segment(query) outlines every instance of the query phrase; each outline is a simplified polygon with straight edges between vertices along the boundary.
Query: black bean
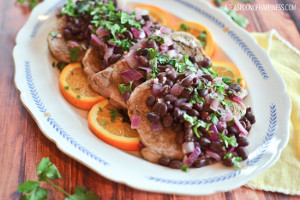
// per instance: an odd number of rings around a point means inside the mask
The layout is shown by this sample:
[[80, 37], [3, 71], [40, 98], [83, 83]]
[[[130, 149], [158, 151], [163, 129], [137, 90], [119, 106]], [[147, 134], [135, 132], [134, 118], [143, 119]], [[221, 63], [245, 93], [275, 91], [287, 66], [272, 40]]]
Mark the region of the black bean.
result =
[[149, 49], [147, 48], [142, 49], [139, 53], [142, 57], [143, 56], [147, 57], [149, 52]]
[[157, 112], [159, 116], [160, 115], [162, 117], [164, 117], [167, 113], [168, 109], [166, 104], [165, 103], [161, 103], [159, 107]]
[[160, 83], [163, 83], [166, 76], [166, 72], [161, 72], [157, 74], [157, 78], [158, 78]]
[[200, 113], [199, 115], [199, 112], [194, 109], [190, 109], [192, 110], [188, 110], [187, 113], [188, 115], [193, 116], [199, 117]]
[[79, 29], [81, 28], [74, 27], [73, 26], [71, 30], [74, 35], [78, 34], [81, 30]]
[[168, 102], [165, 102], [167, 106], [168, 110], [168, 112], [172, 112], [174, 109], [174, 107], [170, 101], [166, 101]]
[[247, 139], [245, 136], [241, 136], [241, 135], [237, 137], [237, 142], [239, 145], [240, 146], [248, 146], [249, 144], [248, 140]]
[[183, 98], [187, 98], [191, 95], [192, 91], [192, 87], [189, 87], [189, 89], [186, 88], [182, 91], [181, 96]]
[[170, 162], [170, 159], [166, 157], [162, 157], [160, 158], [159, 158], [158, 162], [159, 164], [164, 166], [168, 166]]
[[175, 119], [180, 119], [181, 116], [185, 114], [184, 113], [181, 109], [177, 108], [175, 108], [174, 111], [173, 115]]
[[209, 81], [212, 81], [213, 80], [213, 76], [210, 74], [205, 74], [203, 75], [201, 76]]
[[256, 121], [255, 117], [252, 113], [252, 111], [250, 107], [248, 108], [247, 108], [245, 117], [249, 120], [251, 124], [254, 124]]
[[207, 68], [211, 65], [211, 59], [207, 57], [206, 57], [202, 60], [201, 65], [202, 67]]
[[233, 162], [231, 158], [227, 158], [223, 160], [223, 164], [226, 166], [230, 167], [233, 166], [234, 163]]
[[130, 40], [134, 39], [133, 38], [133, 34], [128, 30], [126, 30], [124, 34], [124, 36]]
[[118, 47], [114, 47], [114, 53], [117, 54], [123, 54], [123, 52], [122, 48]]
[[192, 63], [196, 63], [196, 61], [195, 57], [191, 55], [190, 57], [189, 55], [189, 59]]
[[175, 123], [173, 126], [173, 130], [177, 133], [181, 133], [183, 129], [182, 126], [183, 125], [179, 123]]
[[166, 84], [170, 86], [171, 88], [174, 84], [173, 81], [168, 79], [166, 80]]
[[187, 129], [192, 129], [193, 125], [187, 121], [185, 121], [184, 124], [184, 128]]
[[241, 157], [242, 157], [243, 160], [246, 160], [248, 157], [248, 153], [246, 149], [242, 147], [238, 147], [237, 150], [237, 154]]
[[183, 110], [188, 110], [192, 109], [192, 107], [193, 105], [189, 103], [184, 103], [180, 105], [180, 108]]
[[198, 77], [194, 77], [193, 80], [192, 84], [195, 86], [199, 86], [197, 85], [201, 82], [200, 81]]
[[228, 128], [229, 133], [231, 133], [235, 135], [239, 134], [239, 129], [234, 125], [233, 125], [229, 127]]
[[231, 84], [229, 87], [229, 88], [235, 90], [233, 91], [239, 92], [241, 90], [241, 86], [238, 84]]
[[204, 111], [205, 112], [201, 112], [200, 117], [201, 119], [206, 121], [210, 121], [211, 119], [208, 112]]
[[209, 149], [217, 153], [219, 152], [223, 152], [227, 150], [226, 149], [224, 145], [220, 142], [213, 142], [209, 145]]
[[157, 68], [161, 71], [165, 71], [167, 67], [166, 65], [158, 65]]
[[193, 108], [199, 112], [202, 112], [203, 108], [203, 105], [205, 104], [201, 103], [195, 103], [194, 105], [193, 103]]
[[176, 78], [177, 80], [177, 72], [174, 70], [168, 70], [167, 74], [167, 78], [171, 79], [173, 82]]
[[199, 168], [205, 166], [209, 164], [209, 159], [207, 158], [200, 158], [202, 159], [197, 159], [194, 163], [193, 165], [197, 168]]
[[115, 35], [121, 40], [125, 39], [125, 35], [120, 33]]
[[151, 122], [155, 122], [160, 120], [160, 116], [153, 112], [151, 112], [147, 114], [147, 119]]
[[164, 98], [164, 101], [170, 101], [172, 104], [177, 98], [177, 97], [171, 94], [167, 94]]
[[242, 120], [245, 122], [245, 129], [248, 131], [250, 131], [251, 127], [251, 124], [249, 120], [245, 117], [244, 116]]
[[72, 38], [72, 34], [70, 30], [69, 29], [65, 29], [63, 33], [64, 38], [67, 40], [71, 40]]
[[121, 57], [121, 54], [114, 54], [110, 56], [108, 60], [109, 65], [110, 64], [113, 64], [118, 61]]
[[179, 160], [172, 160], [171, 162], [170, 160], [169, 167], [175, 169], [180, 169], [181, 165], [182, 167], [182, 162]]
[[161, 90], [161, 95], [164, 96], [168, 94], [169, 94], [169, 93], [171, 89], [172, 88], [168, 85], [164, 85], [162, 89]]
[[163, 125], [166, 129], [167, 128], [171, 127], [173, 123], [173, 119], [171, 115], [171, 114], [168, 113], [164, 118], [163, 116]]
[[150, 94], [147, 99], [146, 101], [146, 105], [149, 107], [151, 107], [155, 104], [156, 100], [155, 96], [151, 94]]
[[142, 15], [142, 18], [146, 21], [150, 21], [151, 19], [149, 15]]
[[232, 89], [228, 89], [227, 91], [227, 95], [229, 98], [233, 98], [233, 97], [237, 96], [236, 91]]
[[151, 110], [154, 112], [157, 112], [159, 107], [161, 103], [157, 102], [158, 103], [155, 103]]
[[148, 67], [150, 66], [149, 63], [148, 59], [144, 56], [140, 56], [139, 59], [140, 57], [140, 61], [143, 66]]
[[192, 128], [186, 128], [185, 131], [185, 136], [192, 137], [194, 136]]
[[208, 93], [208, 89], [202, 89], [201, 90], [200, 89], [198, 93], [201, 97], [205, 97]]
[[189, 87], [192, 83], [193, 81], [193, 77], [192, 76], [188, 76], [186, 77], [181, 81], [181, 85], [185, 87]]
[[158, 50], [159, 48], [155, 40], [153, 39], [151, 39], [148, 43], [148, 48], [151, 48], [155, 50]]
[[176, 138], [174, 139], [176, 139], [176, 143], [181, 145], [182, 144], [184, 143], [184, 133], [182, 132], [180, 132], [176, 134]]

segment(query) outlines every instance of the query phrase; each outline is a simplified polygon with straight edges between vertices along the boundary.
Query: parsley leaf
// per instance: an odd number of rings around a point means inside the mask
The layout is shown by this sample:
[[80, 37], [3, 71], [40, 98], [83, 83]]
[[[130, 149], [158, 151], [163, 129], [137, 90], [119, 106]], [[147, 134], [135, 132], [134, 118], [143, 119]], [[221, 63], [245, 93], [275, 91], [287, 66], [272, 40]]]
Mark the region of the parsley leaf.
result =
[[87, 191], [86, 187], [82, 186], [79, 186], [75, 188], [75, 193], [69, 197], [67, 198], [64, 199], [66, 200], [97, 200], [100, 198], [92, 191]]
[[189, 172], [189, 167], [187, 165], [183, 165], [180, 167], [182, 171], [187, 172]]
[[75, 62], [79, 59], [77, 58], [80, 58], [81, 54], [80, 48], [76, 46], [74, 47], [73, 47], [70, 49], [69, 50], [70, 58], [71, 62]]
[[243, 160], [242, 159], [241, 157], [233, 157], [232, 160], [235, 168], [241, 168], [241, 166], [239, 162]]
[[127, 86], [125, 86], [124, 84], [120, 84], [118, 85], [119, 91], [122, 93], [120, 94], [124, 94], [129, 91], [132, 92], [132, 87], [133, 81], [130, 81], [130, 84]]
[[49, 179], [57, 179], [62, 178], [59, 172], [54, 164], [50, 162], [49, 158], [43, 158], [38, 167], [37, 172], [37, 173], [39, 180], [45, 181]]

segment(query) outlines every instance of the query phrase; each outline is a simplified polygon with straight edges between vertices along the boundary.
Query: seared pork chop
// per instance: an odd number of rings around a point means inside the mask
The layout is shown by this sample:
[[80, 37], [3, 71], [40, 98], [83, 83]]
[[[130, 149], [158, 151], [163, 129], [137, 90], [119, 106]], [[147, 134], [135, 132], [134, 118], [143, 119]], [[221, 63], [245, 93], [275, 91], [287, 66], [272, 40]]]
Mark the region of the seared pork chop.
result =
[[150, 125], [151, 122], [147, 119], [146, 115], [150, 112], [150, 108], [146, 104], [146, 100], [148, 96], [152, 93], [151, 89], [152, 87], [153, 79], [145, 82], [135, 88], [128, 101], [128, 114], [130, 119], [134, 116], [141, 116], [140, 126], [137, 130], [139, 134], [140, 138], [142, 142], [145, 146], [141, 151], [142, 154], [145, 159], [151, 162], [157, 163], [160, 157], [165, 156], [171, 159], [182, 159], [183, 157], [182, 149], [181, 145], [177, 144], [176, 139], [176, 133], [170, 128], [154, 132], [151, 130]]
[[99, 51], [93, 48], [89, 48], [86, 53], [84, 57], [83, 58], [82, 63], [84, 67], [83, 68], [84, 71], [87, 76], [90, 83], [91, 85], [91, 80], [92, 76], [98, 72], [102, 69], [102, 61], [99, 56]]

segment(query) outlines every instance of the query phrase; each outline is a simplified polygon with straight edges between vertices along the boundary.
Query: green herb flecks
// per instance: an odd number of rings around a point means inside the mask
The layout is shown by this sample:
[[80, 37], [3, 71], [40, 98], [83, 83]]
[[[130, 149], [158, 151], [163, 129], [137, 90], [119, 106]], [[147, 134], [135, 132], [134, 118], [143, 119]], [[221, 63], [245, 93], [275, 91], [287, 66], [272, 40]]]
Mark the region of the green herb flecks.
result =
[[203, 47], [207, 46], [206, 45], [207, 32], [205, 31], [201, 32], [201, 34], [196, 38], [201, 42], [201, 46]]
[[153, 39], [162, 44], [166, 43], [165, 42], [165, 39], [162, 37], [154, 35], [150, 35], [147, 40], [150, 41], [152, 39]]
[[118, 111], [115, 109], [108, 109], [111, 111], [109, 112], [111, 116], [111, 122], [115, 122], [116, 121], [116, 117], [118, 117], [120, 115]]
[[57, 32], [53, 31], [49, 33], [50, 36], [55, 37], [57, 36]]
[[107, 121], [103, 121], [102, 123], [101, 121], [101, 125], [107, 125], [109, 123]]
[[189, 172], [189, 167], [187, 165], [183, 165], [180, 167], [182, 171], [187, 172]]
[[181, 25], [180, 23], [180, 29], [183, 31], [187, 31], [189, 28], [187, 24], [182, 23]]
[[37, 4], [41, 2], [41, 0], [17, 0], [17, 3], [21, 4], [25, 4], [23, 3], [28, 2], [30, 10], [31, 9], [33, 9]]
[[80, 48], [76, 46], [74, 47], [73, 47], [70, 49], [69, 50], [70, 58], [71, 62], [75, 62], [79, 59], [77, 58], [80, 58], [81, 54]]
[[218, 133], [218, 136], [221, 141], [223, 141], [223, 142], [225, 145], [227, 149], [229, 145], [235, 147], [239, 146], [238, 145], [237, 140], [236, 142], [236, 137], [234, 136], [228, 137], [223, 133]]
[[66, 196], [65, 200], [75, 200], [79, 199], [84, 200], [97, 200], [100, 198], [92, 191], [87, 191], [85, 187], [77, 187], [75, 188], [75, 192], [74, 194], [70, 194], [61, 188], [56, 185], [51, 181], [49, 180], [54, 180], [61, 179], [62, 177], [54, 164], [50, 162], [49, 158], [43, 158], [41, 162], [40, 162], [38, 166], [37, 173], [38, 181], [35, 181], [29, 180], [19, 185], [17, 189], [18, 191], [23, 193], [20, 199], [23, 200], [43, 200], [47, 199], [48, 191], [44, 188], [40, 187], [40, 182], [44, 182], [50, 185], [56, 189], [61, 192]]
[[125, 94], [127, 92], [132, 92], [132, 87], [133, 81], [130, 81], [130, 84], [126, 86], [125, 84], [120, 84], [118, 85], [119, 91], [122, 93], [120, 94]]

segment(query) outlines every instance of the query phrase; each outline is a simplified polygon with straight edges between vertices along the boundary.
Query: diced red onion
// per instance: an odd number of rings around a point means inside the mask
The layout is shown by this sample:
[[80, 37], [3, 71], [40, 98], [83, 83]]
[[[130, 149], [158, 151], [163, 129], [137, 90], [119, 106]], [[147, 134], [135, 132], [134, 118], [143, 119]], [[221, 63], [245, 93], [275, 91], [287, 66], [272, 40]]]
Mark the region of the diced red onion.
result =
[[121, 96], [123, 100], [123, 101], [127, 103], [127, 102], [129, 99], [131, 95], [131, 93], [129, 91], [123, 94], [121, 94]]
[[166, 53], [169, 49], [170, 48], [166, 45], [162, 44], [160, 47], [160, 52], [162, 53]]
[[150, 28], [150, 27], [153, 23], [151, 21], [147, 21], [144, 27], [148, 29]]
[[210, 150], [206, 150], [206, 154], [211, 157], [218, 161], [221, 161], [221, 159], [220, 155], [219, 155], [216, 153]]
[[146, 9], [141, 9], [137, 8], [136, 10], [135, 8], [136, 13], [136, 17], [135, 17], [138, 21], [141, 20], [143, 15], [149, 15], [149, 11], [145, 10]]
[[128, 7], [121, 7], [120, 9], [125, 12], [132, 13], [132, 10]]
[[211, 103], [212, 102], [212, 98], [211, 98], [210, 94], [207, 94], [204, 98], [207, 103]]
[[212, 125], [209, 127], [209, 131], [212, 131], [212, 133], [210, 133], [210, 135], [213, 141], [216, 141], [218, 138], [218, 130], [216, 126], [217, 125]]
[[141, 117], [139, 116], [132, 116], [131, 123], [131, 127], [132, 129], [136, 129], [140, 127], [140, 123]]
[[131, 27], [131, 30], [135, 38], [140, 39], [142, 39], [146, 37], [146, 35], [143, 29], [139, 30], [137, 28], [133, 27]]
[[166, 53], [168, 54], [170, 59], [173, 58], [177, 58], [178, 54], [177, 54], [176, 50], [171, 50]]
[[199, 69], [198, 70], [196, 75], [199, 77], [201, 77], [203, 75], [203, 71]]
[[213, 79], [213, 83], [219, 82], [220, 84], [222, 81], [222, 77], [217, 77]]
[[243, 126], [240, 122], [238, 118], [235, 116], [233, 116], [235, 123], [235, 124], [238, 128], [241, 133], [247, 136], [248, 134], [248, 132]]
[[189, 166], [189, 167], [192, 166], [192, 165], [197, 159], [201, 153], [201, 149], [197, 146], [196, 146], [193, 151], [190, 155], [185, 162], [185, 164]]
[[114, 51], [114, 47], [109, 47], [111, 48], [107, 48], [107, 50], [104, 55], [104, 58], [107, 59], [112, 55]]
[[184, 89], [184, 87], [177, 83], [171, 88], [171, 89], [170, 93], [176, 96], [179, 96], [182, 92]]
[[67, 46], [71, 48], [75, 47], [79, 47], [81, 46], [77, 43], [79, 42], [73, 41], [71, 41]]
[[153, 84], [152, 89], [152, 94], [155, 96], [159, 96], [161, 92], [162, 86], [158, 84]]
[[232, 111], [228, 108], [226, 109], [222, 112], [223, 114], [220, 118], [221, 120], [227, 122], [232, 121], [233, 117]]
[[231, 146], [227, 152], [227, 153], [231, 153], [235, 151], [236, 147]]
[[217, 109], [220, 103], [218, 98], [214, 99], [211, 101], [210, 108], [211, 109], [214, 111], [217, 111]]
[[163, 27], [159, 30], [164, 34], [167, 34], [165, 33], [170, 34], [172, 33], [172, 29], [167, 27]]
[[182, 145], [182, 150], [183, 154], [187, 154], [193, 152], [195, 148], [194, 142], [184, 142]]
[[160, 121], [155, 121], [157, 122], [152, 122], [150, 125], [151, 130], [154, 132], [159, 131], [163, 129], [162, 125]]
[[124, 55], [124, 58], [128, 65], [132, 68], [136, 68], [138, 67], [138, 63], [136, 59], [135, 60], [136, 52], [134, 51], [130, 51], [128, 54]]
[[149, 37], [152, 33], [147, 27], [143, 27], [144, 32], [145, 32], [147, 37]]
[[139, 69], [146, 71], [147, 74], [152, 73], [152, 69], [148, 67], [139, 67]]
[[107, 45], [99, 38], [94, 34], [92, 34], [91, 37], [94, 42], [97, 43], [99, 48], [104, 52], [108, 51], [107, 50]]
[[138, 43], [134, 45], [129, 48], [129, 50], [135, 50], [139, 48], [142, 48], [142, 45], [139, 43]]
[[130, 70], [126, 70], [121, 73], [121, 76], [125, 83], [129, 83], [130, 81], [134, 81], [138, 80], [144, 76], [138, 71], [134, 69], [128, 69]]
[[181, 99], [176, 99], [174, 103], [175, 107], [179, 107], [180, 106], [184, 103], [186, 102], [186, 98], [179, 98]]
[[243, 99], [239, 98], [241, 97], [235, 96], [231, 99], [234, 101], [239, 103], [243, 103]]
[[109, 35], [110, 33], [109, 29], [108, 31], [104, 31], [106, 30], [101, 26], [96, 30], [96, 32], [99, 38], [103, 38], [105, 36]]
[[222, 130], [227, 128], [227, 123], [223, 121], [219, 121], [216, 126], [218, 130]]

